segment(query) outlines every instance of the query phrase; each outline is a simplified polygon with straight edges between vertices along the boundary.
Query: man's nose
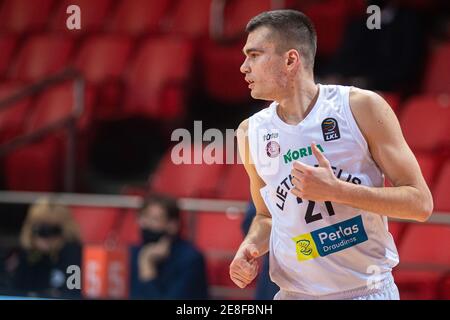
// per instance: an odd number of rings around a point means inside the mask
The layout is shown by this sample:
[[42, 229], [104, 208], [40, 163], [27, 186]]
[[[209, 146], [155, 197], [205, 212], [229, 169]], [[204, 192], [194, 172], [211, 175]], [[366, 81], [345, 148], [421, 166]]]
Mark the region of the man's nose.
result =
[[244, 74], [249, 73], [250, 71], [250, 69], [248, 65], [247, 59], [245, 59], [245, 60], [240, 67], [240, 72]]

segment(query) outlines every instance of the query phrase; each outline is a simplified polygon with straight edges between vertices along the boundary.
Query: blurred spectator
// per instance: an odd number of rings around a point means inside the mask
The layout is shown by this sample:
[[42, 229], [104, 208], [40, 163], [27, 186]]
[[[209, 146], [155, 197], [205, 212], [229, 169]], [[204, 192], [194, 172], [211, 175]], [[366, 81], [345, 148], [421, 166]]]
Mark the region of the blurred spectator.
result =
[[74, 273], [67, 274], [67, 268], [72, 265], [81, 266], [82, 253], [78, 226], [73, 219], [70, 211], [67, 207], [53, 203], [48, 200], [41, 200], [31, 206], [21, 230], [20, 241], [21, 246], [18, 252], [10, 257], [7, 263], [11, 278], [12, 294], [59, 298], [81, 298], [80, 289], [68, 289], [67, 284], [67, 278]]
[[368, 89], [386, 91], [401, 91], [408, 94], [417, 89], [420, 82], [420, 76], [424, 66], [426, 47], [425, 35], [421, 19], [415, 11], [397, 5], [398, 1], [370, 0], [367, 5], [378, 5], [381, 10], [380, 29], [369, 29], [366, 24], [369, 15], [355, 19], [348, 24], [342, 45], [328, 67], [320, 70], [321, 82], [352, 85]]
[[[260, 273], [258, 277], [255, 295], [255, 300], [272, 300], [275, 295], [279, 290], [278, 286], [270, 280], [269, 269], [269, 254], [266, 254], [263, 258], [263, 264]], [[253, 203], [254, 202], [250, 202], [243, 221], [242, 224], [242, 229], [245, 236], [248, 232], [252, 222], [256, 214], [256, 209]]]
[[151, 196], [145, 200], [139, 214], [138, 221], [142, 234], [142, 245], [131, 249], [131, 298], [136, 299], [208, 299], [207, 282], [204, 257], [191, 243], [180, 238], [179, 234], [180, 226], [180, 213], [175, 200], [164, 196]]

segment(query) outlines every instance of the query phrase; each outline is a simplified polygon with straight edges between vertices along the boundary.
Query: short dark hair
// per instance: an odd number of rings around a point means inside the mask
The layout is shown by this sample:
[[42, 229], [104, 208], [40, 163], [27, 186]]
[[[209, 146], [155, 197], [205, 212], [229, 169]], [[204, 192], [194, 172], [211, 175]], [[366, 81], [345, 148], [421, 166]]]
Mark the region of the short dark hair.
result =
[[314, 61], [317, 47], [317, 35], [312, 21], [303, 13], [295, 10], [286, 9], [284, 10], [277, 10], [264, 12], [252, 18], [248, 23], [246, 27], [246, 32], [249, 33], [261, 27], [267, 27], [273, 31], [276, 32], [280, 39], [279, 43], [284, 45], [277, 46], [279, 51], [286, 51], [292, 49], [297, 49], [304, 59], [307, 65], [312, 69], [314, 65]]
[[142, 215], [149, 206], [155, 204], [160, 206], [165, 209], [168, 220], [172, 220], [179, 221], [180, 219], [180, 210], [178, 206], [177, 201], [173, 198], [169, 196], [158, 194], [152, 194], [145, 197], [143, 201], [139, 211], [139, 215]]

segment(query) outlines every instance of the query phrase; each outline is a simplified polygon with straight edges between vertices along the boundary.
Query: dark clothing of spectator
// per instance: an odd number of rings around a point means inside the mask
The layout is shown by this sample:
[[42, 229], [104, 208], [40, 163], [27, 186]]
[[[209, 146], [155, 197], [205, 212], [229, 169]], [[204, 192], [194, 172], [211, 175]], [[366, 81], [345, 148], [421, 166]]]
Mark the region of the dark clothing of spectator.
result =
[[60, 251], [56, 254], [49, 255], [35, 250], [26, 250], [20, 249], [15, 257], [9, 259], [17, 259], [16, 266], [12, 273], [11, 285], [12, 293], [19, 295], [56, 298], [73, 298], [77, 299], [81, 298], [81, 294], [80, 289], [70, 289], [67, 285], [67, 280], [73, 273], [68, 274], [67, 270], [69, 266], [74, 265], [81, 268], [82, 256], [82, 246], [78, 243], [73, 242], [71, 243], [66, 243]]
[[385, 6], [381, 12], [381, 19], [380, 29], [369, 29], [366, 23], [369, 16], [365, 16], [352, 21], [348, 24], [342, 45], [333, 59], [328, 68], [322, 69], [320, 78], [328, 76], [343, 77], [342, 83], [358, 86], [368, 89], [386, 91], [400, 91], [407, 93], [418, 88], [421, 73], [424, 66], [426, 47], [425, 36], [421, 18], [413, 11], [392, 6]]
[[139, 278], [138, 259], [142, 246], [131, 247], [131, 282], [130, 297], [133, 299], [208, 299], [208, 292], [205, 263], [203, 255], [189, 242], [180, 238], [176, 238], [172, 244], [169, 256], [157, 265], [157, 278], [143, 283]]

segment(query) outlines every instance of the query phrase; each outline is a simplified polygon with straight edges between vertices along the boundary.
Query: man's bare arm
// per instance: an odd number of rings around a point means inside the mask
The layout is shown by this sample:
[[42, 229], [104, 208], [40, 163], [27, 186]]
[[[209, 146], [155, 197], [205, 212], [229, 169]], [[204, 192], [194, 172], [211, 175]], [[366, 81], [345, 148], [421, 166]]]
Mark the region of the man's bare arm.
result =
[[267, 252], [269, 247], [269, 241], [272, 221], [271, 216], [260, 194], [260, 189], [266, 185], [257, 173], [254, 165], [251, 160], [251, 156], [249, 150], [247, 130], [248, 132], [248, 120], [244, 120], [241, 124], [238, 129], [237, 135], [239, 151], [241, 158], [250, 179], [250, 185], [252, 197], [256, 208], [256, 215], [252, 222], [249, 232], [240, 246], [233, 260], [230, 265], [230, 277], [233, 282], [241, 288], [245, 288], [250, 283], [254, 280], [258, 272], [258, 264], [256, 259]]
[[358, 89], [352, 89], [350, 96], [350, 106], [357, 123], [368, 144], [371, 153], [374, 160], [394, 186], [389, 188], [363, 186], [344, 182], [335, 178], [328, 161], [323, 154], [318, 151], [317, 147], [313, 146], [313, 150], [320, 165], [318, 169], [299, 163], [294, 163], [294, 168], [292, 172], [295, 178], [293, 182], [296, 188], [292, 191], [294, 195], [311, 200], [322, 200], [327, 198], [335, 202], [394, 218], [426, 221], [432, 213], [433, 207], [433, 202], [431, 194], [422, 175], [419, 165], [403, 136], [398, 120], [389, 105], [378, 95], [369, 91]]
[[271, 227], [271, 215], [264, 202], [260, 193], [260, 189], [266, 185], [257, 173], [254, 163], [251, 158], [249, 147], [248, 136], [247, 132], [248, 128], [248, 120], [244, 120], [240, 125], [237, 131], [237, 138], [240, 157], [249, 176], [251, 193], [252, 199], [256, 209], [256, 215], [250, 227], [249, 231], [242, 244], [241, 247], [246, 244], [251, 243], [256, 245], [260, 256], [265, 254], [268, 250], [269, 239]]
[[357, 89], [353, 89], [350, 94], [350, 106], [358, 125], [366, 140], [373, 158], [382, 171], [391, 182], [394, 187], [386, 188], [370, 188], [366, 187], [354, 188], [348, 183], [341, 192], [343, 203], [355, 205], [363, 209], [380, 213], [390, 217], [420, 221], [426, 221], [433, 211], [433, 201], [431, 193], [422, 175], [418, 162], [405, 140], [398, 121], [393, 111], [383, 98], [373, 92]]

